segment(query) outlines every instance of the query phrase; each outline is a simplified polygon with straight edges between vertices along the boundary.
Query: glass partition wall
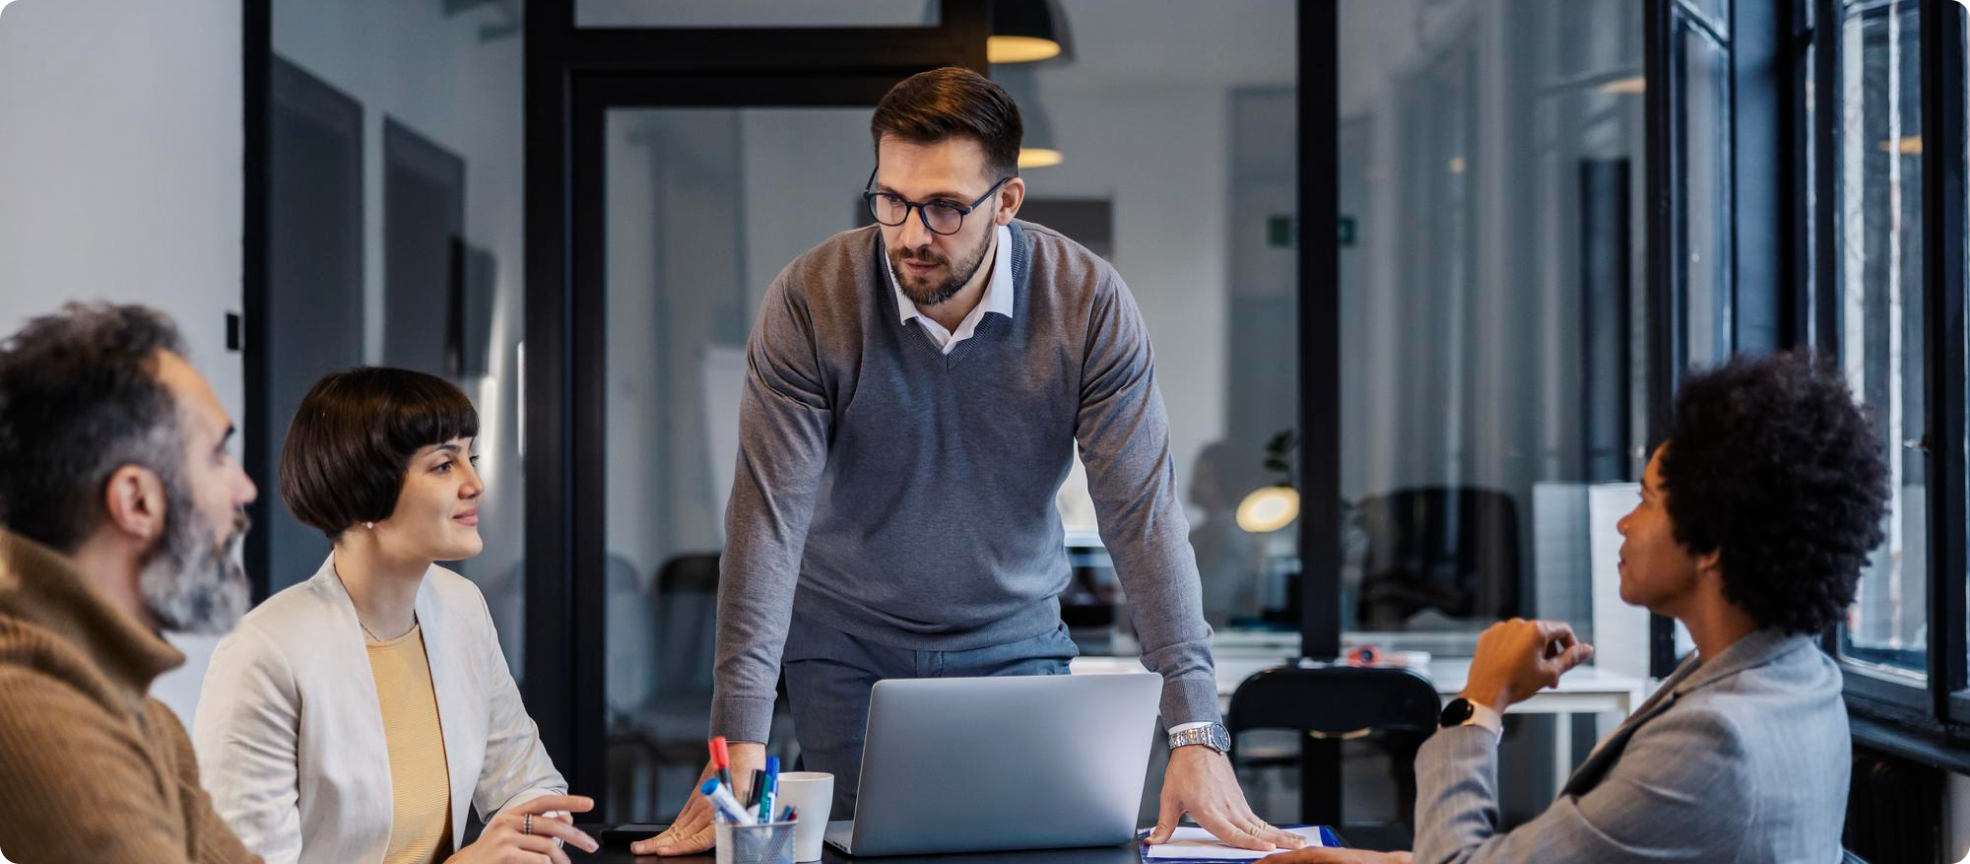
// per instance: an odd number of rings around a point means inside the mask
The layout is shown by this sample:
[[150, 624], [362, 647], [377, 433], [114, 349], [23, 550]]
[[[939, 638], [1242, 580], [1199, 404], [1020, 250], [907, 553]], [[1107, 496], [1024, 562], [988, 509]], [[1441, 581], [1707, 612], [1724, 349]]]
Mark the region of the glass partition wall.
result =
[[1500, 618], [1535, 615], [1570, 621], [1599, 643], [1602, 664], [1627, 656], [1646, 675], [1648, 624], [1619, 608], [1606, 541], [1634, 493], [1611, 485], [1639, 477], [1648, 413], [1643, 49], [1641, 0], [1546, 0], [1452, 4], [1356, 0], [1339, 4], [1341, 347], [1342, 620], [1348, 642], [1469, 656], [1477, 632]]

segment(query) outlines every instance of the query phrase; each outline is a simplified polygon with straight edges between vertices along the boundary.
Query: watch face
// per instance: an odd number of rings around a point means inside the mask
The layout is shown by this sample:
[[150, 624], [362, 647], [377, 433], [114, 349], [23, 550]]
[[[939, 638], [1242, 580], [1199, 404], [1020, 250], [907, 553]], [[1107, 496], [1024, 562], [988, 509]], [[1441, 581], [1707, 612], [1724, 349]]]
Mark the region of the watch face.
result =
[[1471, 701], [1461, 697], [1451, 701], [1443, 710], [1440, 717], [1440, 727], [1447, 728], [1457, 726], [1462, 724], [1470, 718], [1475, 711]]
[[1227, 728], [1220, 724], [1214, 724], [1208, 728], [1209, 738], [1207, 744], [1222, 753], [1230, 751], [1231, 743]]

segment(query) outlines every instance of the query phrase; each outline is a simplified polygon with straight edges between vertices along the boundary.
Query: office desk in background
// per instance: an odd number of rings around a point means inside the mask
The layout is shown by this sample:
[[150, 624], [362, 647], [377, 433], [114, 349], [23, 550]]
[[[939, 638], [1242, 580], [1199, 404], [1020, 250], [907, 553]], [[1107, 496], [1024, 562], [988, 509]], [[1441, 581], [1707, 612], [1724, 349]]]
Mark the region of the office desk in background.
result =
[[[1565, 674], [1556, 688], [1544, 689], [1532, 698], [1512, 706], [1507, 714], [1543, 714], [1558, 715], [1616, 713], [1625, 717], [1644, 701], [1649, 682], [1585, 665]], [[1261, 656], [1219, 649], [1216, 653], [1216, 670], [1221, 709], [1227, 709], [1231, 695], [1241, 681], [1260, 671], [1289, 662], [1276, 654]], [[1471, 658], [1433, 658], [1424, 671], [1446, 703], [1465, 687]], [[1554, 737], [1554, 792], [1563, 788], [1574, 767], [1572, 723], [1556, 721]], [[1104, 674], [1145, 671], [1138, 657], [1081, 656], [1071, 661], [1070, 668], [1074, 674]]]
[[[882, 864], [1138, 864], [1140, 857], [1135, 842], [1122, 846], [1019, 852], [1002, 852], [870, 858], [852, 858], [829, 846], [825, 851], [821, 864], [854, 864], [858, 862], [878, 862]], [[570, 860], [576, 864], [705, 864], [714, 864], [713, 854], [672, 858], [632, 855], [625, 846], [606, 846], [593, 855], [585, 855], [578, 850], [568, 849]], [[599, 832], [601, 826], [581, 826], [593, 834]]]

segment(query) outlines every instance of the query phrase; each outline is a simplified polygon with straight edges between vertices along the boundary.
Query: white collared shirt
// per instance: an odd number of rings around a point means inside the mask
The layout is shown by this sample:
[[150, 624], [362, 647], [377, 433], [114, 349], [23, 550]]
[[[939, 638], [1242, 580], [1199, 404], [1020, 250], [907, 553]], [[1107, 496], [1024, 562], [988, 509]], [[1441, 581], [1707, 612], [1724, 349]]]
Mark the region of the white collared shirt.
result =
[[887, 268], [902, 324], [916, 318], [921, 328], [944, 353], [948, 354], [961, 342], [974, 336], [977, 328], [986, 313], [996, 313], [1010, 319], [1014, 311], [1014, 294], [1010, 265], [1011, 241], [1009, 227], [1001, 225], [995, 229], [995, 247], [991, 275], [978, 302], [954, 331], [950, 331], [928, 316], [922, 315], [912, 300], [901, 290], [891, 263]]

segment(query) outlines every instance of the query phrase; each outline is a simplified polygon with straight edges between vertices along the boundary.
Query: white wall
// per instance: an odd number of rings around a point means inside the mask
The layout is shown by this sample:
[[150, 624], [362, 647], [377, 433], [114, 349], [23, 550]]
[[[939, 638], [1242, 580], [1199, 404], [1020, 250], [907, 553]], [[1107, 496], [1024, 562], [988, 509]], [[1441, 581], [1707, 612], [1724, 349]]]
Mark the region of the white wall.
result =
[[242, 360], [224, 347], [224, 314], [239, 309], [241, 296], [242, 124], [240, 14], [237, 2], [188, 0], [164, 4], [127, 0], [19, 0], [0, 13], [0, 222], [0, 331], [13, 332], [30, 316], [52, 311], [65, 301], [99, 299], [150, 304], [172, 315], [183, 329], [197, 364], [236, 419], [242, 414]]
[[[184, 331], [195, 365], [211, 380], [226, 410], [239, 422], [243, 415], [242, 358], [224, 347], [224, 314], [241, 308], [242, 142], [241, 7], [231, 0], [18, 0], [0, 12], [0, 220], [0, 332], [13, 332], [30, 316], [51, 312], [70, 299], [144, 303], [167, 312]], [[159, 680], [154, 692], [189, 720], [202, 665]], [[190, 654], [203, 656], [213, 640], [178, 640]]]

